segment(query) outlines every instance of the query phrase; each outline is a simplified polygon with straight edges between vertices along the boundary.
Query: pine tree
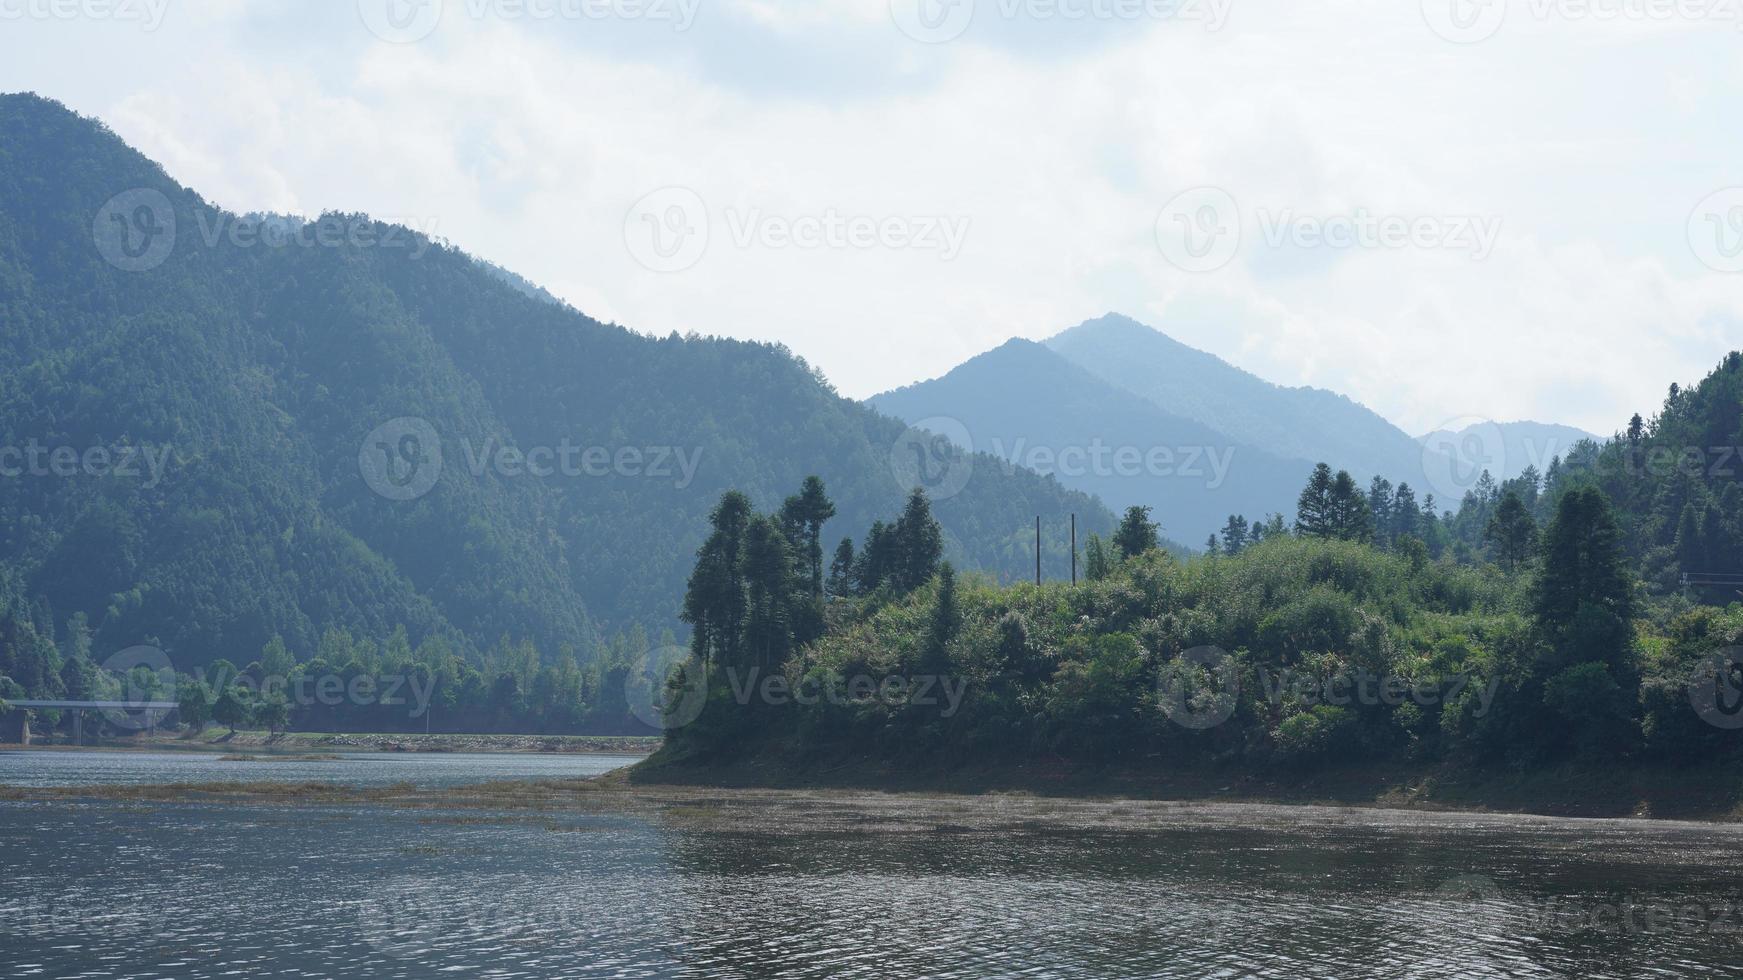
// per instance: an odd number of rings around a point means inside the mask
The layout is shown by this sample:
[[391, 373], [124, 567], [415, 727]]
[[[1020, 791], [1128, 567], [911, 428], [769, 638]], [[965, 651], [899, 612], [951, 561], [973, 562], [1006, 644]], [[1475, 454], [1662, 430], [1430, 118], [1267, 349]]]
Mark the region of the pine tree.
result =
[[1517, 492], [1509, 492], [1503, 498], [1485, 531], [1485, 539], [1493, 545], [1498, 560], [1508, 571], [1514, 571], [1531, 556], [1536, 546], [1538, 528], [1522, 498]]
[[1387, 547], [1394, 536], [1392, 515], [1393, 501], [1393, 487], [1389, 480], [1376, 475], [1371, 481], [1368, 493], [1369, 506], [1375, 526], [1375, 544], [1380, 547]]
[[1245, 516], [1235, 515], [1230, 515], [1221, 534], [1223, 552], [1231, 556], [1239, 554], [1248, 543], [1249, 524]]
[[1333, 474], [1328, 464], [1321, 463], [1316, 466], [1308, 483], [1298, 498], [1298, 508], [1295, 530], [1299, 536], [1312, 538], [1332, 537], [1332, 492], [1334, 484]]
[[954, 571], [950, 563], [946, 562], [941, 565], [938, 572], [938, 588], [927, 632], [922, 664], [923, 669], [936, 673], [945, 670], [949, 664], [949, 646], [960, 630], [961, 614], [958, 604]]
[[1552, 648], [1556, 670], [1591, 660], [1604, 663], [1625, 686], [1634, 675], [1632, 622], [1635, 611], [1632, 581], [1624, 563], [1620, 530], [1603, 491], [1590, 487], [1568, 491], [1558, 503], [1556, 515], [1545, 532], [1542, 551], [1542, 571], [1535, 589], [1533, 609], [1540, 630]]
[[1129, 559], [1159, 547], [1160, 525], [1150, 520], [1151, 507], [1135, 505], [1127, 508], [1113, 539], [1113, 546], [1123, 558]]
[[908, 593], [929, 581], [936, 572], [942, 556], [942, 529], [931, 513], [929, 502], [923, 489], [916, 487], [910, 494], [904, 511], [894, 527], [896, 562], [895, 584], [900, 593]]
[[749, 499], [739, 491], [728, 491], [711, 514], [712, 533], [698, 552], [698, 562], [689, 580], [681, 618], [692, 627], [692, 645], [695, 652], [704, 662], [725, 665], [738, 663], [748, 602], [744, 578], [745, 537], [753, 514]]
[[747, 593], [747, 611], [745, 621], [745, 664], [769, 668], [776, 667], [786, 662], [793, 640], [793, 605], [795, 591], [787, 537], [775, 521], [758, 515], [751, 520], [746, 532], [744, 575]]
[[828, 498], [822, 480], [816, 476], [807, 476], [799, 494], [788, 498], [783, 507], [783, 516], [794, 522], [798, 540], [794, 542], [803, 546], [802, 554], [810, 573], [811, 595], [821, 597], [824, 587], [822, 562], [821, 527], [836, 514], [835, 504]]
[[854, 547], [851, 537], [845, 537], [837, 546], [830, 568], [827, 590], [830, 595], [839, 597], [852, 595], [857, 591], [854, 577], [856, 562]]
[[865, 543], [856, 562], [854, 578], [860, 594], [870, 594], [874, 592], [894, 575], [897, 563], [896, 540], [892, 529], [882, 521], [874, 521], [867, 534]]
[[1397, 488], [1389, 508], [1390, 522], [1387, 535], [1393, 540], [1404, 537], [1421, 537], [1420, 528], [1421, 516], [1414, 490], [1406, 483], [1400, 483]]
[[1373, 537], [1373, 521], [1364, 496], [1351, 475], [1346, 471], [1339, 471], [1334, 479], [1329, 499], [1328, 523], [1330, 536], [1353, 541], [1371, 541]]

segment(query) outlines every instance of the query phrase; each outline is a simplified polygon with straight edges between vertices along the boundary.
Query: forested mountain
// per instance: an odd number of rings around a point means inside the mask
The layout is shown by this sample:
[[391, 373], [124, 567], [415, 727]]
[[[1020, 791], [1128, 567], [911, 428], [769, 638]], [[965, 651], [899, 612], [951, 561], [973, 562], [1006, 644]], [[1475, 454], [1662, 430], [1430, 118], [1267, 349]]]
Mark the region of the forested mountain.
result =
[[[1183, 562], [1162, 553], [1141, 511], [1123, 520], [1110, 555], [1093, 542], [1083, 583], [960, 588], [947, 564], [899, 589], [846, 590], [814, 642], [780, 644], [785, 660], [754, 657], [750, 630], [696, 652], [721, 679], [700, 671], [693, 725], [671, 734], [645, 775], [725, 768], [811, 783], [845, 772], [954, 774], [951, 767], [997, 771], [1014, 785], [1032, 786], [1075, 768], [1167, 783], [1169, 774], [1213, 771], [1223, 778], [1301, 777], [1317, 768], [1381, 762], [1429, 771], [1544, 773], [1575, 761], [1609, 777], [1617, 765], [1735, 764], [1743, 747], [1738, 715], [1743, 666], [1743, 352], [1734, 352], [1693, 389], [1673, 385], [1660, 414], [1633, 418], [1616, 440], [1586, 441], [1507, 480], [1485, 471], [1451, 514], [1378, 477], [1365, 491], [1349, 473], [1319, 464], [1300, 495], [1294, 522], [1233, 520], [1219, 547]], [[806, 697], [734, 698], [734, 687], [770, 670]], [[994, 354], [1018, 358], [1026, 345], [1016, 341]], [[884, 677], [904, 679], [904, 687], [877, 687]]]
[[1192, 348], [1132, 319], [1112, 313], [1061, 333], [1045, 342], [1049, 347], [1107, 383], [1142, 397], [1169, 413], [1198, 421], [1224, 434], [1230, 440], [1289, 460], [1328, 461], [1365, 481], [1376, 474], [1394, 481], [1421, 482], [1423, 446], [1379, 415], [1344, 396], [1321, 389], [1273, 385], [1210, 354]]
[[1197, 546], [1234, 514], [1289, 513], [1313, 463], [1280, 458], [1194, 420], [1169, 413], [1153, 403], [1102, 380], [1043, 345], [1018, 339], [963, 363], [943, 377], [875, 396], [871, 404], [911, 422], [942, 416], [959, 421], [975, 450], [1054, 474], [1068, 486], [1096, 494], [1116, 510], [1135, 505], [1150, 505], [1169, 537]]
[[[1552, 464], [1544, 475], [1545, 497], [1552, 497], [1569, 487], [1595, 484], [1617, 507], [1625, 546], [1650, 590], [1663, 595], [1685, 592], [1691, 597], [1717, 603], [1735, 602], [1743, 592], [1743, 352], [1732, 352], [1707, 377], [1691, 388], [1672, 383], [1661, 411], [1650, 418], [1636, 414], [1618, 437], [1604, 443], [1585, 440]], [[1496, 505], [1508, 488], [1503, 485], [1492, 490], [1485, 501], [1481, 493], [1468, 496], [1459, 517], [1474, 508], [1473, 522], [1483, 518], [1484, 505]]]
[[[78, 613], [88, 618], [97, 652], [155, 642], [184, 669], [221, 657], [245, 664], [276, 634], [306, 660], [330, 627], [381, 639], [403, 624], [414, 644], [439, 635], [460, 652], [477, 652], [507, 634], [550, 655], [567, 646], [586, 658], [605, 632], [676, 624], [684, 582], [722, 489], [742, 488], [759, 507], [772, 508], [813, 472], [826, 482], [843, 528], [859, 529], [902, 510], [904, 425], [839, 396], [802, 361], [781, 347], [699, 336], [654, 338], [592, 320], [448, 246], [358, 215], [326, 215], [292, 232], [215, 208], [96, 123], [33, 95], [0, 96], [0, 447], [12, 447], [0, 485], [0, 604], [38, 634], [52, 635]], [[1064, 574], [1066, 514], [1076, 512], [1085, 530], [1109, 530], [1113, 518], [1095, 501], [1033, 474], [980, 463], [961, 491], [935, 500], [947, 556], [1006, 577], [1032, 575], [1034, 519], [1040, 514], [1052, 541], [1049, 574]], [[94, 449], [133, 466], [99, 465]]]

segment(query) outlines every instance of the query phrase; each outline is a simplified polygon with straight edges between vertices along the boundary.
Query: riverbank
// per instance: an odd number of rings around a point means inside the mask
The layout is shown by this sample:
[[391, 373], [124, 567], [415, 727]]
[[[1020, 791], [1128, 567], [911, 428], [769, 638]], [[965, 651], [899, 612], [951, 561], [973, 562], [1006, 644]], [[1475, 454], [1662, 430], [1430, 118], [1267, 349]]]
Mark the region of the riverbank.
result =
[[898, 794], [1017, 795], [1051, 799], [1118, 800], [1205, 804], [1251, 804], [1574, 817], [1743, 822], [1743, 767], [1732, 759], [1682, 769], [1632, 764], [1572, 765], [1532, 770], [1489, 770], [1455, 766], [1370, 765], [1320, 768], [1305, 772], [1264, 774], [1217, 769], [1142, 770], [1075, 766], [1063, 760], [950, 768], [903, 767], [880, 760], [849, 758], [807, 763], [749, 751], [716, 758], [672, 758], [663, 751], [612, 777], [635, 786], [792, 791], [874, 791]]
[[[198, 734], [144, 734], [122, 739], [88, 740], [84, 747], [61, 743], [32, 742], [29, 749], [64, 750], [99, 749], [105, 751], [205, 751], [259, 754], [318, 754], [340, 752], [394, 752], [491, 754], [586, 753], [647, 754], [655, 751], [663, 744], [660, 737], [610, 736], [566, 736], [494, 734], [393, 734], [290, 732], [274, 735], [264, 731], [239, 731], [233, 734], [223, 729], [210, 729]], [[6, 748], [22, 748], [15, 745], [0, 745]]]

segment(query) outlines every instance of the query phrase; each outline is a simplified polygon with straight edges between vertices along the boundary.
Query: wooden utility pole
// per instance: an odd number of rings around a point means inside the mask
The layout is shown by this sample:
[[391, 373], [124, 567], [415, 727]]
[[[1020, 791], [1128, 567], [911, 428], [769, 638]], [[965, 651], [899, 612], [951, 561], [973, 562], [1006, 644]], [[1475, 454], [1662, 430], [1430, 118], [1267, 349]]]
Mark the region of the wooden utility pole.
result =
[[1036, 521], [1035, 553], [1036, 565], [1036, 583], [1038, 586], [1042, 584], [1041, 567], [1041, 519], [1038, 514]]
[[1071, 514], [1071, 530], [1070, 535], [1071, 557], [1071, 581], [1073, 585], [1077, 585], [1077, 544], [1076, 533], [1075, 514]]

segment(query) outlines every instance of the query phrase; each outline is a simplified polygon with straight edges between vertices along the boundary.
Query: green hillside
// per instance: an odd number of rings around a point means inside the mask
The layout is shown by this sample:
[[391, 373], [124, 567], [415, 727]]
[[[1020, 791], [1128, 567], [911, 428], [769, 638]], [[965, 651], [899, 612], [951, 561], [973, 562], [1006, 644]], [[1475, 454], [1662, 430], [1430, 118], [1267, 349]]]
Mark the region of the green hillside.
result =
[[[839, 396], [802, 361], [781, 347], [700, 336], [650, 338], [553, 303], [452, 247], [358, 215], [326, 215], [308, 224], [233, 215], [209, 204], [97, 124], [35, 95], [0, 96], [0, 446], [17, 448], [20, 477], [0, 480], [0, 591], [38, 633], [55, 634], [77, 613], [88, 618], [98, 653], [147, 642], [164, 646], [182, 668], [221, 657], [246, 664], [275, 633], [306, 660], [329, 627], [380, 639], [403, 623], [413, 643], [439, 635], [461, 652], [478, 652], [507, 634], [549, 655], [567, 647], [585, 657], [619, 629], [675, 627], [683, 584], [720, 490], [734, 486], [771, 508], [813, 472], [826, 480], [845, 529], [899, 512], [908, 489], [891, 460], [911, 448], [904, 425]], [[1108, 530], [1113, 519], [1096, 501], [1029, 473], [976, 464], [958, 493], [935, 496], [949, 556], [1007, 579], [1032, 574], [1033, 519], [1042, 515], [1050, 541], [1049, 573], [1065, 574], [1062, 538], [1071, 511], [1088, 530]], [[93, 448], [162, 465], [124, 469], [84, 464]], [[66, 476], [55, 470], [55, 448], [80, 454]]]

